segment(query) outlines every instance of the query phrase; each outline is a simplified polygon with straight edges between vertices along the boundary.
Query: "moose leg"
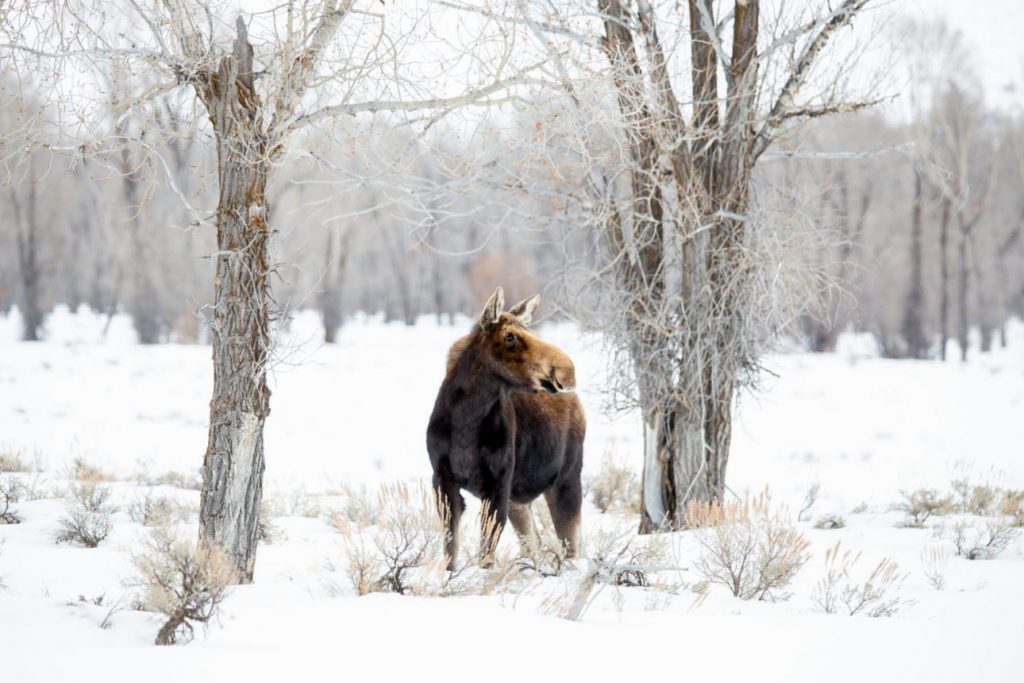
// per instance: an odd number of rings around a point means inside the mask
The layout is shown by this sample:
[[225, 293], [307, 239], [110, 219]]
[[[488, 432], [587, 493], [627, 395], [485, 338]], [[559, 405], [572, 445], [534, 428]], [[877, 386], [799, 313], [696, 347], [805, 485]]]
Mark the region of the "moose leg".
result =
[[434, 485], [437, 508], [445, 529], [445, 546], [444, 550], [447, 569], [453, 572], [457, 561], [459, 542], [459, 524], [465, 505], [458, 485], [447, 479], [434, 475]]
[[556, 532], [558, 538], [565, 548], [567, 559], [576, 557], [578, 550], [578, 537], [582, 504], [582, 490], [581, 483], [577, 480], [566, 482], [548, 489], [544, 494]]
[[509, 519], [519, 538], [522, 552], [527, 555], [536, 555], [540, 545], [540, 539], [535, 526], [530, 503], [521, 504], [512, 502], [509, 507]]
[[499, 495], [492, 499], [483, 501], [481, 512], [480, 567], [489, 569], [494, 563], [494, 554], [499, 540], [509, 515], [509, 500], [508, 495]]

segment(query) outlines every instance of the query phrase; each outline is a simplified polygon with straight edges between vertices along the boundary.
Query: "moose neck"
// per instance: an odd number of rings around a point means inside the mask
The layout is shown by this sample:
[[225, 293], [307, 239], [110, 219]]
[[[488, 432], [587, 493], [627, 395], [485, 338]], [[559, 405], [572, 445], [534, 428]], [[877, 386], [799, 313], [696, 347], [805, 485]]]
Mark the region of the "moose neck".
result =
[[449, 391], [452, 404], [455, 408], [453, 417], [460, 422], [472, 422], [481, 420], [492, 411], [496, 403], [507, 400], [508, 394], [512, 388], [509, 382], [490, 369], [481, 352], [474, 344], [470, 344], [463, 353], [455, 365], [449, 379]]

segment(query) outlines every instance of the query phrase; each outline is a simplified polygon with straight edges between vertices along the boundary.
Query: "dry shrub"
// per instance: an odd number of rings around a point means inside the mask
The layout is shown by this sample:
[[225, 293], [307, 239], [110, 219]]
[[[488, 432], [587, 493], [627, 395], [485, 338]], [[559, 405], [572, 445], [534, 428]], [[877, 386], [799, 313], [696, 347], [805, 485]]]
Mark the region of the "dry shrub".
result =
[[686, 514], [686, 523], [693, 531], [700, 554], [694, 563], [695, 570], [707, 581], [724, 585], [740, 599], [785, 600], [790, 595], [782, 591], [807, 559], [808, 541], [789, 523], [784, 506], [773, 507], [767, 488], [761, 495], [735, 502], [721, 503], [714, 501], [710, 503], [690, 502]]
[[73, 484], [69, 490], [71, 498], [68, 502], [65, 514], [58, 522], [59, 527], [55, 541], [74, 543], [90, 548], [95, 548], [108, 536], [112, 528], [111, 516], [116, 509], [109, 501], [111, 492], [108, 486], [103, 486], [91, 481], [84, 481]]
[[520, 548], [523, 552], [515, 560], [515, 567], [522, 574], [546, 578], [561, 576], [573, 567], [572, 561], [568, 560], [565, 546], [547, 533], [541, 533], [539, 542], [535, 548]]
[[1000, 493], [1000, 488], [989, 484], [975, 484], [965, 475], [952, 481], [951, 487], [958, 498], [957, 509], [962, 512], [986, 517], [994, 512]]
[[1020, 527], [1024, 526], [1024, 490], [1020, 490], [1006, 489], [1001, 492], [997, 509], [997, 514], [1010, 518], [1013, 525]]
[[837, 613], [841, 608], [851, 616], [862, 613], [871, 617], [887, 617], [896, 614], [905, 603], [894, 593], [906, 578], [907, 574], [900, 574], [898, 565], [890, 559], [883, 557], [864, 581], [854, 580], [851, 575], [861, 556], [861, 552], [842, 551], [840, 541], [826, 551], [825, 558], [826, 574], [816, 585], [812, 594], [812, 602], [819, 609], [828, 614]]
[[137, 497], [128, 504], [126, 511], [131, 520], [146, 527], [163, 527], [174, 523], [188, 521], [192, 509], [187, 505], [181, 503], [171, 497], [154, 495], [152, 491], [148, 491], [142, 496]]
[[53, 498], [60, 498], [64, 496], [65, 492], [65, 488], [56, 486], [46, 477], [40, 474], [36, 473], [29, 476], [20, 477], [20, 480], [24, 487], [21, 499], [27, 501], [34, 501]]
[[169, 471], [153, 477], [147, 476], [139, 477], [149, 486], [165, 486], [187, 490], [201, 491], [202, 487], [202, 478], [197, 472], [185, 473], [174, 471]]
[[820, 484], [816, 482], [806, 492], [804, 501], [797, 515], [797, 521], [807, 521], [809, 518], [809, 513], [811, 509], [817, 501], [818, 495], [820, 491]]
[[359, 526], [367, 526], [376, 524], [379, 520], [382, 512], [381, 495], [372, 495], [364, 485], [357, 488], [346, 484], [341, 487], [339, 494], [343, 499], [342, 505], [327, 516], [330, 522], [337, 514]]
[[616, 586], [637, 587], [651, 587], [655, 583], [652, 574], [670, 569], [666, 566], [669, 558], [668, 539], [663, 535], [659, 535], [642, 538], [638, 537], [631, 528], [621, 528], [613, 531], [601, 530], [594, 534], [588, 541], [588, 545], [591, 549], [590, 561], [598, 567], [598, 581]]
[[934, 489], [926, 489], [922, 488], [912, 492], [900, 491], [904, 499], [893, 508], [904, 513], [908, 516], [903, 525], [907, 527], [916, 528], [923, 527], [925, 522], [932, 516], [949, 514], [956, 511], [956, 506], [951, 496], [942, 496]]
[[375, 592], [392, 592], [402, 594], [414, 591], [412, 574], [414, 570], [441, 563], [444, 530], [433, 500], [433, 493], [421, 487], [414, 495], [406, 484], [383, 485], [378, 492], [377, 523], [370, 527], [337, 511], [331, 515], [330, 522], [342, 535], [349, 559], [348, 575], [353, 587], [359, 595]]
[[261, 504], [261, 512], [265, 511], [268, 517], [299, 517], [316, 518], [321, 516], [323, 512], [319, 497], [300, 489], [286, 494], [278, 494], [264, 499]]
[[945, 573], [949, 557], [947, 552], [942, 547], [936, 546], [929, 546], [922, 550], [921, 557], [923, 572], [930, 585], [937, 590], [942, 590], [945, 586]]
[[142, 602], [143, 609], [163, 613], [168, 619], [159, 631], [155, 640], [156, 645], [167, 645], [191, 641], [194, 635], [194, 623], [206, 624], [215, 617], [221, 604], [228, 594], [230, 586], [238, 580], [237, 570], [230, 559], [217, 547], [180, 538], [165, 529], [158, 529], [150, 537], [143, 552], [133, 555], [132, 560], [138, 574], [136, 585], [143, 589]]
[[600, 471], [587, 482], [591, 500], [597, 509], [603, 513], [614, 511], [638, 512], [641, 492], [640, 482], [638, 478], [630, 468], [617, 464], [609, 449], [605, 451]]
[[981, 521], [960, 520], [955, 523], [943, 534], [952, 540], [956, 549], [956, 554], [969, 560], [988, 559], [993, 559], [1006, 549], [1021, 533], [1021, 529], [1014, 526], [1009, 520], [1001, 518], [994, 518]]
[[845, 527], [845, 519], [843, 516], [836, 514], [828, 514], [819, 518], [814, 524], [814, 528], [824, 530], [831, 530], [843, 528]]
[[94, 465], [81, 457], [76, 457], [68, 467], [67, 478], [82, 482], [89, 482], [93, 483], [114, 481], [115, 477], [110, 473]]
[[260, 507], [257, 525], [257, 535], [260, 542], [269, 545], [285, 538], [284, 530], [277, 524], [273, 521], [274, 513], [274, 506], [266, 500], [262, 500]]
[[25, 493], [25, 486], [21, 480], [17, 477], [3, 477], [0, 472], [0, 524], [18, 524], [23, 520], [12, 506], [21, 500]]
[[663, 609], [680, 589], [680, 584], [652, 578], [655, 573], [679, 570], [681, 568], [665, 565], [668, 556], [667, 539], [663, 536], [641, 539], [630, 527], [620, 527], [613, 530], [601, 530], [588, 539], [588, 546], [593, 549], [586, 563], [586, 571], [566, 575], [569, 580], [561, 584], [562, 590], [548, 595], [541, 603], [541, 611], [569, 620], [579, 621], [604, 589], [609, 586], [613, 587], [612, 604], [621, 611], [624, 601], [620, 589], [624, 587], [647, 588], [652, 589], [647, 602], [647, 609]]
[[24, 458], [20, 451], [0, 451], [0, 474], [5, 473], [27, 473], [32, 471], [33, 467]]
[[[458, 569], [452, 572], [445, 570], [443, 543], [446, 525], [438, 514], [433, 491], [422, 487], [411, 489], [402, 483], [381, 486], [374, 500], [362, 493], [348, 497], [350, 505], [332, 514], [327, 520], [341, 533], [347, 561], [341, 568], [329, 560], [325, 567], [332, 572], [342, 570], [356, 595], [383, 592], [440, 597], [459, 595], [487, 595], [517, 585], [523, 570], [515, 556], [500, 550], [494, 553], [492, 566], [487, 571], [477, 567], [479, 540], [477, 524], [462, 533]], [[337, 593], [337, 586], [328, 581], [328, 589]]]

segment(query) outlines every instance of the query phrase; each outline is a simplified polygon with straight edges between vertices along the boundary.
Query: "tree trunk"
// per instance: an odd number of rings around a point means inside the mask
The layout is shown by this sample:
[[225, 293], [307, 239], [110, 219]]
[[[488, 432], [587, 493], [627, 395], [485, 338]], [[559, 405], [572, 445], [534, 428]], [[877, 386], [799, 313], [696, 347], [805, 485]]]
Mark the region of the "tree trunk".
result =
[[149, 259], [142, 233], [143, 227], [141, 217], [142, 208], [140, 187], [141, 181], [138, 169], [133, 165], [127, 142], [127, 135], [120, 124], [117, 131], [124, 139], [121, 155], [122, 190], [127, 206], [132, 248], [130, 268], [132, 282], [128, 309], [140, 344], [146, 345], [155, 344], [160, 341], [163, 328], [158, 297], [153, 282], [151, 269], [156, 266]]
[[243, 583], [253, 580], [264, 467], [263, 426], [269, 411], [270, 393], [266, 379], [270, 341], [269, 318], [269, 211], [265, 191], [270, 162], [268, 146], [262, 126], [259, 101], [252, 82], [252, 49], [247, 40], [244, 25], [240, 20], [234, 54], [223, 58], [218, 74], [200, 91], [212, 120], [217, 146], [219, 197], [216, 222], [218, 247], [214, 288], [214, 312], [211, 322], [214, 387], [211, 403], [208, 447], [204, 461], [200, 516], [200, 540], [220, 546], [235, 561]]
[[957, 336], [961, 352], [961, 361], [966, 363], [968, 356], [968, 344], [969, 322], [967, 306], [969, 283], [968, 279], [969, 275], [967, 256], [967, 250], [970, 231], [970, 226], [961, 217], [960, 224], [960, 239], [958, 247], [958, 262], [959, 272], [957, 298], [958, 312], [958, 323]]
[[919, 171], [914, 168], [914, 191], [912, 207], [911, 242], [911, 260], [910, 285], [905, 305], [902, 330], [906, 351], [905, 355], [909, 358], [926, 358], [928, 354], [928, 344], [924, 333], [922, 316], [923, 310], [923, 271], [922, 267], [923, 255], [922, 232], [922, 180]]
[[38, 254], [39, 238], [38, 201], [37, 180], [34, 173], [34, 158], [29, 159], [28, 190], [24, 210], [15, 188], [10, 189], [16, 229], [16, 244], [18, 252], [18, 261], [21, 278], [21, 291], [20, 310], [22, 317], [22, 341], [39, 341], [44, 317], [41, 302], [41, 279], [42, 273]]
[[939, 312], [940, 344], [939, 351], [941, 360], [946, 361], [947, 348], [949, 333], [949, 278], [948, 255], [948, 238], [950, 218], [950, 201], [943, 195], [941, 203], [940, 237], [939, 244], [940, 250], [939, 254], [940, 270], [940, 308]]
[[325, 253], [326, 259], [322, 290], [318, 298], [324, 329], [324, 343], [332, 344], [336, 342], [337, 332], [343, 323], [342, 312], [342, 285], [345, 274], [345, 268], [348, 252], [348, 231], [346, 230], [339, 236], [332, 230], [328, 232]]
[[677, 528], [683, 525], [688, 502], [723, 499], [731, 433], [731, 409], [735, 391], [745, 371], [755, 365], [757, 340], [749, 317], [755, 306], [748, 222], [751, 177], [757, 158], [771, 141], [809, 67], [831, 33], [846, 25], [864, 3], [846, 0], [806, 48], [765, 123], [757, 126], [759, 3], [755, 0], [736, 0], [732, 9], [732, 36], [724, 97], [719, 93], [718, 76], [722, 61], [712, 0], [689, 0], [690, 121], [675, 95], [669, 63], [658, 36], [655, 13], [650, 3], [596, 0], [605, 27], [602, 46], [609, 61], [623, 130], [631, 193], [629, 204], [611, 202], [603, 216], [612, 282], [613, 316], [607, 329], [620, 350], [628, 352], [632, 372], [625, 380], [627, 389], [637, 395], [644, 423], [644, 462], [640, 532]]
[[983, 318], [979, 323], [980, 335], [980, 345], [979, 350], [983, 353], [987, 353], [991, 351], [995, 332], [995, 328], [987, 319]]

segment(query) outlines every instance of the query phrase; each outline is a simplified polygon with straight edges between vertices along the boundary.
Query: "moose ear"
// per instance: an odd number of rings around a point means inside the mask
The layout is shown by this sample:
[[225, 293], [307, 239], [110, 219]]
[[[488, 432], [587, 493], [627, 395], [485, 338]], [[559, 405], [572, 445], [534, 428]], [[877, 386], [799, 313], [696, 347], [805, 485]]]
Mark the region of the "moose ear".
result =
[[479, 325], [486, 330], [496, 323], [504, 307], [504, 298], [503, 289], [498, 286], [485, 305], [479, 320]]
[[518, 318], [523, 325], [529, 325], [538, 306], [540, 300], [539, 293], [522, 301], [510, 309], [508, 312]]

